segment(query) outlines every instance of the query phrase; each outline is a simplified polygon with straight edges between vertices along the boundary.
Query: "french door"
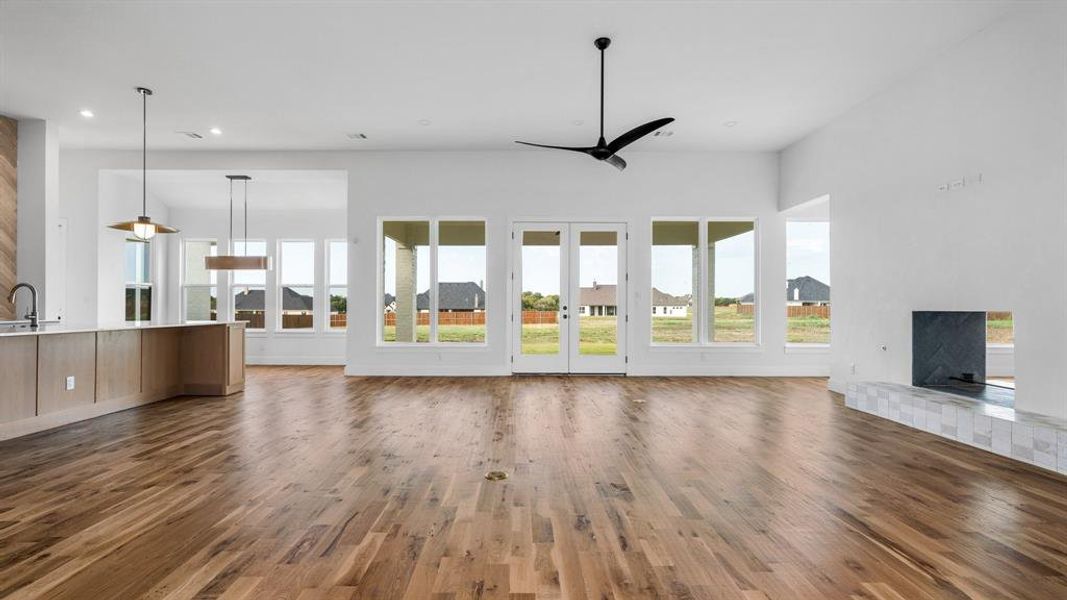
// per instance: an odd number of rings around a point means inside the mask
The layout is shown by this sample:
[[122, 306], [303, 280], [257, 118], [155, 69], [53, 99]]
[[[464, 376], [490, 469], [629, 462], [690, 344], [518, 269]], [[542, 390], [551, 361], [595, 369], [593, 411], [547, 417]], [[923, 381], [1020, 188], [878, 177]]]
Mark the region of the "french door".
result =
[[518, 373], [624, 373], [626, 369], [627, 296], [626, 291], [626, 225], [610, 223], [531, 223], [515, 223], [513, 233], [514, 255], [512, 295], [512, 371]]

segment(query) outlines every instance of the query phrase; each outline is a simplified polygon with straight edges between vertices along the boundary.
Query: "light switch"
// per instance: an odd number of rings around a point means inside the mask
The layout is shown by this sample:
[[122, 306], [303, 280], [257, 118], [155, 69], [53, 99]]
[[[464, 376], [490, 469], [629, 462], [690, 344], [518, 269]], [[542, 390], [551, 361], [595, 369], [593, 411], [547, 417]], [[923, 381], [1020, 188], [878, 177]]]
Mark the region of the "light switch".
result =
[[67, 391], [71, 391], [75, 389], [75, 376], [67, 376], [66, 379], [66, 383], [65, 387]]

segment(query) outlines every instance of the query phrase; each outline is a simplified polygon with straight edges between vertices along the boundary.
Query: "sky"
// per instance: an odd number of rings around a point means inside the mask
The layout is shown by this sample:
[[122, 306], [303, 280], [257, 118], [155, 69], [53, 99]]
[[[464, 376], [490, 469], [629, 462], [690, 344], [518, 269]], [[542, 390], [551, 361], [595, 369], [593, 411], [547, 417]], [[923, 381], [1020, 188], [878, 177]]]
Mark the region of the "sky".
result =
[[[786, 223], [787, 243], [787, 278], [809, 275], [829, 285], [829, 223], [790, 221]], [[755, 259], [753, 231], [717, 242], [715, 254], [715, 281], [716, 297], [739, 297], [753, 291]], [[652, 250], [652, 286], [676, 296], [693, 293], [691, 246], [655, 246]], [[560, 250], [558, 246], [524, 246], [522, 250], [522, 289], [547, 295], [560, 293]], [[439, 281], [471, 281], [479, 283], [486, 279], [486, 253], [484, 247], [448, 246], [439, 248]], [[579, 280], [582, 287], [590, 287], [595, 279], [600, 284], [617, 284], [617, 246], [581, 246]], [[385, 293], [395, 294], [395, 244], [387, 238], [385, 244]], [[418, 291], [429, 289], [429, 247], [418, 248]]]

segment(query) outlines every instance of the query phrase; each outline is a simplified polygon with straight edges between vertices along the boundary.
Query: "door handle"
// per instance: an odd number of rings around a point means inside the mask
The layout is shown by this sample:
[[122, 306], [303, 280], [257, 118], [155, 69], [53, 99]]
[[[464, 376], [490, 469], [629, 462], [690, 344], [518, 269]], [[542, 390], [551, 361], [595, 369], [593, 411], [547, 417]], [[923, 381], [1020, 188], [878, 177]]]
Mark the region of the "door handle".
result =
[[568, 319], [569, 317], [566, 311], [567, 311], [568, 308], [565, 304], [561, 309], [563, 319]]

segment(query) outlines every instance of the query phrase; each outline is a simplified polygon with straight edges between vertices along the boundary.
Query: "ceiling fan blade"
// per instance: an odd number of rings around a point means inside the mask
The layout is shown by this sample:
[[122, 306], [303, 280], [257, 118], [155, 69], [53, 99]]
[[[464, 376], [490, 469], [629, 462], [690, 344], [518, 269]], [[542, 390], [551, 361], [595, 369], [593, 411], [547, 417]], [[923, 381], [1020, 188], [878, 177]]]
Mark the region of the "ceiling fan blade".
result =
[[516, 141], [516, 143], [524, 145], [543, 148], [565, 150], [590, 154], [594, 147], [569, 147], [532, 143], [520, 141]]
[[621, 171], [625, 169], [627, 165], [626, 161], [617, 155], [612, 155], [607, 158], [603, 160]]
[[608, 144], [608, 148], [613, 152], [617, 152], [628, 145], [664, 126], [674, 121], [674, 118], [661, 118], [641, 125], [623, 134]]

